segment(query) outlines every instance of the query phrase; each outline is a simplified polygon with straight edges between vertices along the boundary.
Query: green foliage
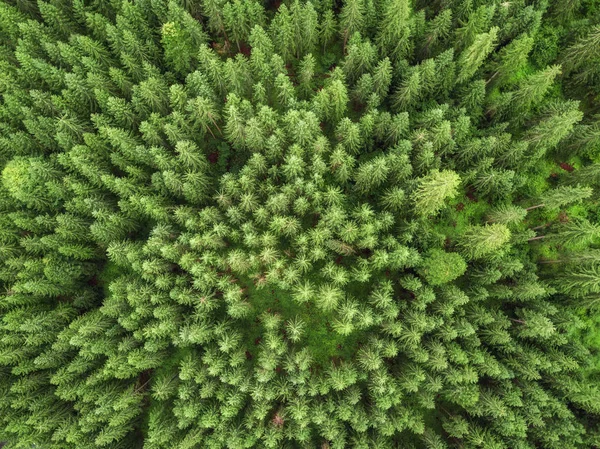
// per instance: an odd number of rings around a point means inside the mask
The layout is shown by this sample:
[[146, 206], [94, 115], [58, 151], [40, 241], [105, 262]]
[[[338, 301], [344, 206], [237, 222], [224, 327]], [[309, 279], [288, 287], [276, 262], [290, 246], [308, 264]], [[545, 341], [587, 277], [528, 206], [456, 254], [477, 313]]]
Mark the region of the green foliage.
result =
[[489, 222], [494, 223], [498, 223], [507, 225], [521, 222], [525, 217], [527, 213], [527, 210], [521, 207], [515, 205], [505, 204], [506, 205], [501, 205], [489, 211], [487, 217]]
[[452, 171], [443, 171], [441, 172], [433, 172], [420, 180], [419, 185], [413, 194], [414, 207], [417, 214], [424, 216], [436, 213], [443, 207], [445, 201], [449, 198], [453, 198], [457, 193], [457, 189], [460, 183], [460, 178], [458, 174]]
[[467, 268], [467, 264], [463, 258], [457, 253], [447, 253], [438, 249], [436, 249], [429, 252], [423, 261], [420, 267], [420, 273], [427, 281], [431, 285], [440, 285], [450, 282], [463, 275]]
[[32, 1], [0, 1], [0, 447], [31, 449], [311, 448], [552, 449], [597, 447], [600, 441], [598, 305], [600, 290], [600, 164], [599, 7], [591, 0], [523, 2], [370, 0]]
[[470, 79], [476, 72], [493, 49], [496, 43], [497, 36], [499, 29], [498, 27], [493, 27], [486, 33], [482, 33], [476, 36], [472, 44], [461, 53], [458, 60], [459, 72], [457, 78], [457, 82], [464, 82]]
[[560, 186], [554, 189], [551, 189], [545, 192], [540, 199], [541, 202], [545, 207], [557, 209], [568, 204], [575, 203], [580, 203], [584, 200], [592, 196], [594, 190], [590, 187], [572, 186]]
[[592, 264], [594, 265], [581, 267], [569, 270], [561, 276], [558, 281], [561, 291], [576, 297], [584, 297], [591, 294], [596, 294], [600, 293], [600, 266], [597, 264]]
[[510, 240], [511, 234], [510, 230], [504, 225], [500, 223], [495, 223], [483, 226], [473, 225], [466, 229], [459, 239], [458, 244], [467, 258], [480, 258], [489, 255], [502, 248]]
[[39, 210], [43, 210], [58, 202], [61, 197], [61, 187], [59, 179], [60, 172], [54, 169], [48, 162], [41, 158], [15, 158], [8, 162], [4, 167], [2, 174], [2, 183], [7, 192], [16, 200], [25, 205]]

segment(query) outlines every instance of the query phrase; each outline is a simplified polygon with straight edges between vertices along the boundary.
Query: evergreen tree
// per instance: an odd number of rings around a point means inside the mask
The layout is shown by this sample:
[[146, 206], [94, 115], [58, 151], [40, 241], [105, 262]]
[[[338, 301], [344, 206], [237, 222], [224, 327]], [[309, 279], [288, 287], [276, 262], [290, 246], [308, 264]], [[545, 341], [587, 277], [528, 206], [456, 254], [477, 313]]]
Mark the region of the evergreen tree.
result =
[[500, 249], [509, 242], [511, 236], [511, 232], [504, 224], [497, 223], [481, 226], [470, 226], [461, 236], [457, 243], [461, 250], [467, 258], [474, 259], [481, 258], [489, 255]]
[[28, 207], [43, 211], [53, 205], [57, 205], [63, 196], [61, 190], [65, 188], [61, 186], [59, 177], [61, 173], [42, 158], [32, 158], [17, 157], [6, 163], [2, 172], [2, 183], [7, 192], [16, 200]]
[[539, 204], [529, 207], [525, 210], [530, 210], [541, 207], [546, 207], [556, 209], [568, 204], [576, 203], [580, 203], [587, 198], [591, 197], [593, 193], [593, 189], [589, 187], [582, 187], [578, 185], [574, 187], [568, 186], [560, 186], [554, 189], [547, 190], [540, 198]]
[[365, 0], [345, 0], [339, 16], [339, 25], [341, 36], [342, 34], [344, 49], [348, 41], [354, 34], [364, 32], [367, 20], [365, 16], [366, 15]]
[[412, 196], [415, 212], [419, 215], [424, 216], [433, 214], [439, 211], [443, 207], [445, 200], [456, 196], [458, 187], [460, 183], [460, 177], [454, 172], [447, 170], [448, 171], [434, 172], [422, 178], [419, 182], [418, 188], [413, 192]]
[[560, 141], [566, 137], [572, 132], [574, 125], [582, 119], [583, 115], [578, 108], [579, 104], [575, 102], [552, 104], [547, 111], [544, 118], [533, 128], [526, 134], [525, 140], [534, 151], [533, 156], [533, 160], [537, 159], [547, 151], [556, 147]]
[[477, 36], [490, 28], [491, 22], [497, 10], [496, 5], [481, 5], [475, 9], [471, 2], [460, 2], [463, 4], [460, 7], [455, 9], [457, 21], [461, 26], [456, 28], [455, 32], [456, 38], [456, 48], [466, 48], [476, 40]]
[[597, 76], [597, 71], [593, 66], [600, 56], [598, 45], [600, 42], [600, 26], [595, 26], [590, 31], [564, 50], [563, 59], [566, 72], [570, 73], [574, 71], [580, 71], [579, 78], [584, 81], [594, 76]]
[[591, 294], [596, 294], [600, 293], [600, 266], [597, 264], [589, 266], [583, 266], [568, 270], [564, 274], [560, 275], [556, 282], [557, 287], [564, 293], [578, 297], [584, 297]]
[[410, 55], [413, 45], [410, 38], [412, 30], [411, 6], [409, 0], [392, 0], [385, 4], [380, 30], [377, 36], [377, 41], [382, 54], [387, 55], [397, 61]]
[[335, 16], [332, 11], [328, 9], [323, 14], [320, 21], [318, 30], [320, 39], [323, 45], [323, 50], [325, 53], [328, 42], [329, 44], [336, 34], [338, 25]]
[[457, 82], [461, 83], [469, 80], [474, 75], [484, 62], [490, 53], [495, 48], [497, 36], [499, 29], [498, 27], [493, 27], [486, 33], [478, 34], [471, 45], [463, 50], [458, 59], [459, 72], [457, 78]]
[[552, 66], [542, 71], [532, 74], [520, 83], [517, 90], [506, 94], [499, 107], [500, 113], [505, 117], [510, 117], [514, 121], [523, 120], [526, 116], [525, 114], [539, 104], [545, 94], [554, 81], [555, 77], [560, 73], [560, 66]]
[[567, 182], [572, 183], [580, 183], [592, 185], [597, 185], [600, 181], [600, 164], [592, 164], [581, 168], [573, 173], [567, 178]]
[[270, 29], [272, 36], [272, 40], [276, 47], [280, 55], [285, 61], [289, 61], [292, 55], [293, 55], [298, 44], [297, 41], [298, 36], [295, 33], [292, 15], [286, 5], [284, 3], [279, 9], [273, 21], [272, 20]]
[[422, 50], [425, 55], [428, 56], [444, 42], [450, 35], [452, 24], [452, 9], [443, 9], [437, 16], [427, 23], [427, 27], [423, 39]]
[[492, 82], [495, 84], [503, 84], [526, 66], [528, 57], [534, 45], [534, 39], [530, 36], [525, 34], [518, 37], [512, 41], [498, 53], [498, 61], [493, 65], [494, 71], [487, 81], [488, 83]]
[[211, 31], [223, 35], [226, 40], [228, 40], [223, 15], [223, 7], [226, 1], [222, 0], [201, 0], [203, 14], [208, 18], [208, 26]]
[[506, 205], [502, 205], [490, 211], [487, 216], [488, 222], [493, 223], [498, 223], [507, 225], [521, 222], [525, 217], [527, 213], [527, 209], [513, 205], [507, 204]]
[[600, 147], [600, 125], [598, 121], [588, 124], [580, 124], [575, 127], [570, 139], [570, 143], [568, 149], [572, 151], [574, 150], [579, 154], [591, 157], [597, 152]]
[[241, 51], [241, 44], [247, 42], [251, 31], [254, 25], [262, 26], [264, 23], [264, 9], [259, 3], [252, 0], [234, 0], [223, 4], [221, 15], [222, 13], [224, 27], [228, 30], [228, 34], [233, 41], [235, 41], [239, 51]]
[[555, 232], [545, 235], [531, 238], [530, 240], [549, 239], [557, 241], [562, 245], [571, 246], [585, 246], [595, 241], [600, 235], [600, 228], [597, 224], [584, 220], [578, 220], [565, 223], [558, 226]]
[[446, 253], [440, 250], [432, 250], [424, 260], [421, 266], [421, 273], [430, 285], [437, 285], [447, 283], [455, 279], [465, 273], [467, 266], [465, 261], [459, 254], [453, 253]]

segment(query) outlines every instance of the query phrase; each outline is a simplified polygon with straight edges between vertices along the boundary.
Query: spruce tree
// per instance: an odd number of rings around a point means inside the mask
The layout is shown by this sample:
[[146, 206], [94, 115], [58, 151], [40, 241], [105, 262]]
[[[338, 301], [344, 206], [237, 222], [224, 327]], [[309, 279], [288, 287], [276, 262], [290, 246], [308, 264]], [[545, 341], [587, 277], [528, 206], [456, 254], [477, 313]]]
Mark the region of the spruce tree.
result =
[[418, 215], [429, 215], [434, 213], [443, 207], [445, 200], [449, 198], [453, 198], [457, 193], [457, 188], [460, 183], [460, 177], [455, 172], [449, 171], [444, 171], [440, 172], [434, 172], [420, 180], [418, 188], [413, 193], [413, 200], [415, 211]]
[[466, 257], [473, 258], [479, 258], [490, 255], [504, 246], [510, 240], [511, 234], [509, 229], [505, 225], [498, 223], [482, 226], [470, 226], [460, 237], [458, 244]]
[[498, 52], [498, 61], [493, 65], [494, 71], [488, 79], [487, 83], [502, 84], [512, 77], [526, 66], [528, 61], [528, 57], [534, 45], [534, 39], [526, 33], [511, 41], [508, 45]]
[[458, 59], [459, 70], [457, 78], [457, 82], [464, 82], [470, 79], [480, 67], [493, 49], [494, 49], [499, 29], [498, 27], [493, 27], [486, 33], [478, 34], [471, 45], [463, 50]]

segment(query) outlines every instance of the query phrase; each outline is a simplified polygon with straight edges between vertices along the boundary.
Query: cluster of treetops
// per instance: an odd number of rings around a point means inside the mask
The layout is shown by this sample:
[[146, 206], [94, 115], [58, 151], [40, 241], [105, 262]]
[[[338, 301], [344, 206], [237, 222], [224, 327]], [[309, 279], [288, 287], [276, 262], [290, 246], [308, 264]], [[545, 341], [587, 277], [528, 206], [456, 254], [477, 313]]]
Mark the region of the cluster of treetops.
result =
[[286, 0], [1, 0], [0, 5], [0, 437], [10, 449], [240, 449], [244, 448], [311, 449], [567, 449], [600, 447], [600, 314], [595, 312], [600, 292], [600, 3], [595, 0]]

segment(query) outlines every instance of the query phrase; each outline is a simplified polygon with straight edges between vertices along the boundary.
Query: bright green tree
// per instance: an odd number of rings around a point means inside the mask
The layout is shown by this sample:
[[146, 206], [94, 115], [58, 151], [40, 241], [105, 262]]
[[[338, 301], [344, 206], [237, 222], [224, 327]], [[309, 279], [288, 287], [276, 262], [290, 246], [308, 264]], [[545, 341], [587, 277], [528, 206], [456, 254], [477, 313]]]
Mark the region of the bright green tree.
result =
[[495, 223], [483, 226], [471, 226], [466, 229], [464, 233], [460, 235], [457, 244], [465, 256], [470, 259], [476, 259], [488, 256], [501, 249], [508, 243], [511, 237], [511, 232], [504, 224], [498, 223]]
[[457, 78], [457, 82], [461, 83], [467, 81], [474, 75], [484, 62], [490, 53], [495, 48], [497, 36], [499, 29], [498, 27], [493, 27], [486, 33], [479, 34], [475, 37], [474, 42], [461, 53], [458, 59], [458, 64], [459, 70]]
[[444, 205], [446, 200], [455, 197], [458, 192], [458, 187], [460, 184], [460, 178], [458, 174], [452, 171], [447, 170], [445, 171], [435, 171], [424, 177], [419, 180], [418, 186], [412, 194], [413, 206], [416, 214], [420, 216], [425, 216], [434, 214], [440, 210]]

